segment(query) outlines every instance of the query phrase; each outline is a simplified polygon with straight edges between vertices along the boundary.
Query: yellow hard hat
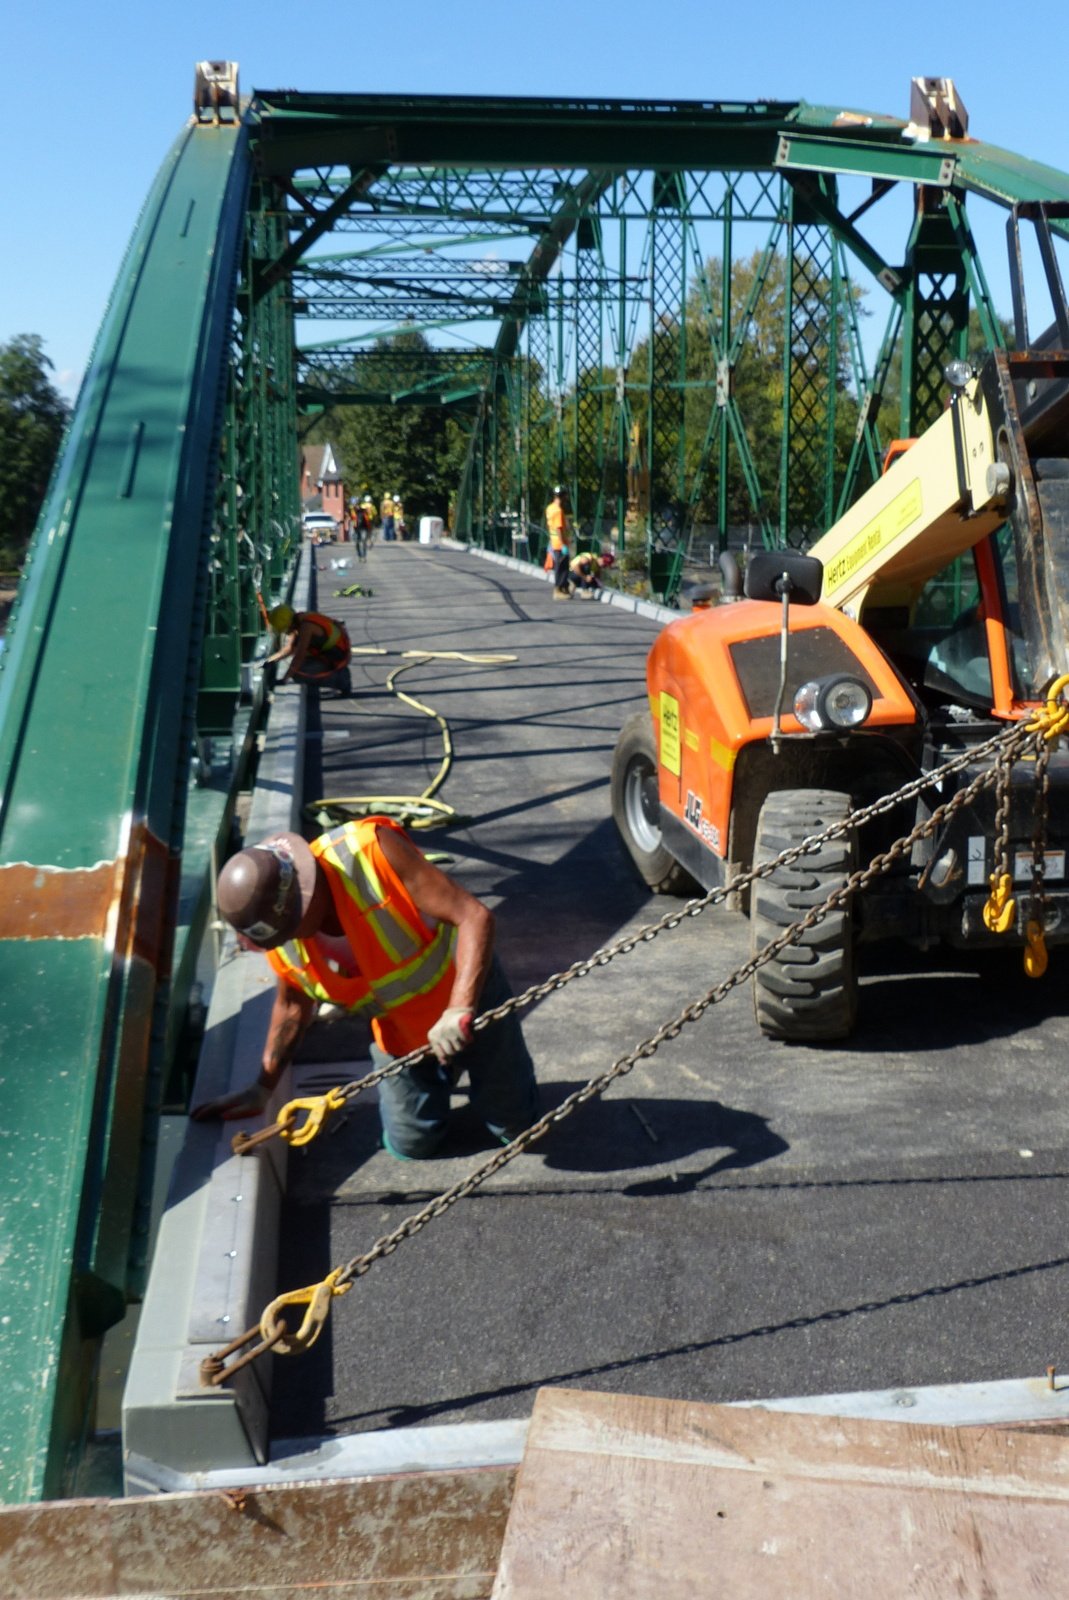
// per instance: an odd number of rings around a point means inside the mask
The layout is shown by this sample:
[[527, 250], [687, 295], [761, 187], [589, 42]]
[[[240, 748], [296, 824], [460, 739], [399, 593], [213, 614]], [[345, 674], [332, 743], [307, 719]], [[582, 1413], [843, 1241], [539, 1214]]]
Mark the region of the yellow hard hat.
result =
[[289, 630], [294, 620], [295, 613], [290, 606], [282, 604], [273, 608], [269, 613], [269, 620], [273, 629], [277, 632], [285, 632]]

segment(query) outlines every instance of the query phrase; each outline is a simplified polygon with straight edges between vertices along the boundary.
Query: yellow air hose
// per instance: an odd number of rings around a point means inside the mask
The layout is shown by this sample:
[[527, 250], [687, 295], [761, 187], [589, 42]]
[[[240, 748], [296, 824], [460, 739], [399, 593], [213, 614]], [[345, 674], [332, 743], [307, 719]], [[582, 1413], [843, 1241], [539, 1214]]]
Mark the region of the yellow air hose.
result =
[[[401, 700], [437, 722], [442, 732], [443, 758], [436, 774], [423, 793], [417, 796], [349, 796], [323, 797], [304, 805], [303, 815], [321, 826], [346, 822], [367, 815], [387, 815], [411, 830], [429, 828], [460, 820], [459, 815], [452, 807], [433, 797], [446, 780], [453, 761], [453, 746], [448, 722], [440, 713], [397, 688], [394, 681], [403, 673], [434, 660], [451, 660], [480, 665], [497, 665], [511, 663], [517, 659], [514, 655], [476, 654], [454, 651], [409, 650], [401, 653], [407, 659], [389, 674], [385, 686]], [[367, 646], [353, 648], [352, 655], [388, 655], [393, 653], [384, 648]]]

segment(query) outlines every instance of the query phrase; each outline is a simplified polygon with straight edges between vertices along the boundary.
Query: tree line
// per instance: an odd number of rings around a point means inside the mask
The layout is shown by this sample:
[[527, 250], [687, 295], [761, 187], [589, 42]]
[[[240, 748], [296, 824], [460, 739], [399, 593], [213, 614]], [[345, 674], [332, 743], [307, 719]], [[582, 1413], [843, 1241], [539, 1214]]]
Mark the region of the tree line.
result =
[[44, 355], [43, 340], [39, 335], [23, 334], [0, 345], [0, 571], [11, 572], [20, 569], [44, 498], [71, 408], [51, 381], [52, 362]]
[[[345, 405], [299, 421], [306, 439], [336, 446], [350, 495], [400, 493], [410, 523], [425, 515], [447, 516], [462, 476], [474, 417], [440, 405]], [[23, 561], [71, 410], [50, 379], [52, 367], [38, 335], [24, 334], [0, 345], [0, 570], [16, 570]], [[734, 403], [742, 422], [753, 472], [766, 504], [776, 505], [783, 469], [787, 262], [781, 255], [764, 262], [758, 254], [731, 262], [730, 304], [748, 312], [731, 378]], [[691, 286], [681, 318], [667, 318], [631, 351], [625, 382], [640, 451], [647, 453], [645, 399], [652, 373], [678, 378], [682, 358], [684, 387], [678, 413], [684, 440], [683, 474], [688, 485], [695, 480], [715, 417], [717, 368], [708, 308], [721, 305], [723, 263], [715, 256], [705, 264], [704, 281]], [[559, 476], [576, 476], [582, 501], [592, 505], [599, 492], [597, 457], [618, 449], [610, 433], [617, 374], [608, 366], [586, 372], [563, 397], [550, 392], [546, 374], [528, 366], [524, 377], [535, 393], [527, 412], [548, 420], [528, 441], [529, 488], [535, 499]], [[841, 482], [855, 434], [860, 404], [850, 357], [846, 317], [832, 318], [827, 284], [817, 279], [806, 287], [807, 322], [800, 351], [790, 353], [824, 376], [822, 406], [834, 405], [832, 473]], [[733, 445], [725, 462], [711, 452], [691, 511], [697, 521], [715, 521], [719, 496], [718, 472], [727, 472], [728, 522], [746, 523], [753, 515], [750, 487]], [[416, 327], [377, 340], [374, 348], [391, 353], [393, 387], [414, 389], [426, 378], [423, 358], [433, 347]], [[888, 372], [876, 421], [884, 442], [898, 433], [901, 404], [901, 358], [897, 353]], [[649, 499], [667, 502], [678, 496], [676, 461], [656, 464]], [[595, 445], [577, 462], [568, 460], [568, 441], [578, 436]], [[970, 315], [969, 349], [979, 354], [984, 347], [976, 311]], [[852, 288], [856, 319], [867, 316], [862, 289]], [[810, 414], [810, 426], [822, 432], [828, 417]], [[806, 487], [790, 485], [792, 496]]]

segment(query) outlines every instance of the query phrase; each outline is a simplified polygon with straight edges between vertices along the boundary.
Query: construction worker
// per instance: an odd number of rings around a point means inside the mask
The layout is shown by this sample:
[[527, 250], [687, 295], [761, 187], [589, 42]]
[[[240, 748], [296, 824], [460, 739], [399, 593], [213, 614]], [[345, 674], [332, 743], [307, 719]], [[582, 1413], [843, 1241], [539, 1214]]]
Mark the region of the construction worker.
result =
[[381, 517], [383, 536], [384, 541], [393, 541], [396, 537], [394, 501], [392, 494], [386, 493], [381, 503]]
[[265, 660], [265, 664], [287, 659], [290, 665], [280, 682], [285, 683], [293, 679], [301, 682], [324, 683], [329, 679], [337, 677], [336, 686], [342, 694], [352, 693], [349, 667], [351, 644], [344, 624], [336, 619], [314, 612], [295, 613], [290, 606], [283, 604], [273, 608], [268, 615], [271, 626], [284, 639], [281, 647]]
[[558, 485], [554, 488], [553, 497], [545, 512], [545, 517], [549, 538], [549, 549], [548, 554], [551, 559], [554, 576], [554, 586], [553, 599], [558, 600], [570, 599], [569, 574], [569, 554], [567, 542], [569, 527], [568, 515], [564, 505], [562, 488]]
[[582, 598], [591, 598], [601, 586], [599, 575], [600, 571], [614, 564], [614, 556], [607, 552], [597, 556], [589, 551], [575, 556], [569, 563], [569, 575], [574, 588]]
[[350, 822], [308, 842], [294, 833], [282, 833], [235, 854], [218, 875], [218, 906], [244, 947], [263, 951], [278, 980], [258, 1079], [247, 1087], [193, 1109], [194, 1120], [232, 1119], [261, 1112], [322, 1001], [370, 1018], [374, 1067], [429, 1044], [434, 1054], [377, 1085], [384, 1147], [397, 1157], [422, 1158], [434, 1155], [446, 1133], [451, 1091], [462, 1071], [469, 1074], [471, 1106], [496, 1138], [506, 1144], [537, 1118], [535, 1071], [515, 1012], [475, 1034], [473, 1017], [504, 1002], [511, 992], [494, 952], [494, 917], [487, 907], [425, 859], [396, 822], [381, 816]]
[[403, 541], [405, 537], [404, 508], [401, 498], [397, 492], [392, 495], [394, 511], [395, 534], [398, 540]]
[[364, 526], [366, 548], [370, 549], [373, 539], [376, 518], [375, 505], [370, 493], [365, 492], [361, 502], [362, 521]]

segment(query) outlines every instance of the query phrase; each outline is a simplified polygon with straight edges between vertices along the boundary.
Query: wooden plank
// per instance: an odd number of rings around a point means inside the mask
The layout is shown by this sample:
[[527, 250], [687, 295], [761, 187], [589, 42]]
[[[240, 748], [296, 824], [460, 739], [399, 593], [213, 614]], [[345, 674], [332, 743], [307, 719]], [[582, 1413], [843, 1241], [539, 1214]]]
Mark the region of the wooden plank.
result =
[[0, 1509], [0, 1594], [7, 1600], [107, 1600], [124, 1597], [213, 1600], [286, 1600], [314, 1592], [338, 1600], [486, 1600], [492, 1584], [513, 1485], [514, 1468], [488, 1468], [234, 1490], [182, 1493], [134, 1499], [53, 1502]]
[[1063, 1592], [1069, 1523], [1069, 1442], [1047, 1434], [996, 1429], [968, 1430], [545, 1389], [537, 1398], [505, 1538], [493, 1600], [684, 1600], [848, 1600], [947, 1600], [1015, 1600]]

